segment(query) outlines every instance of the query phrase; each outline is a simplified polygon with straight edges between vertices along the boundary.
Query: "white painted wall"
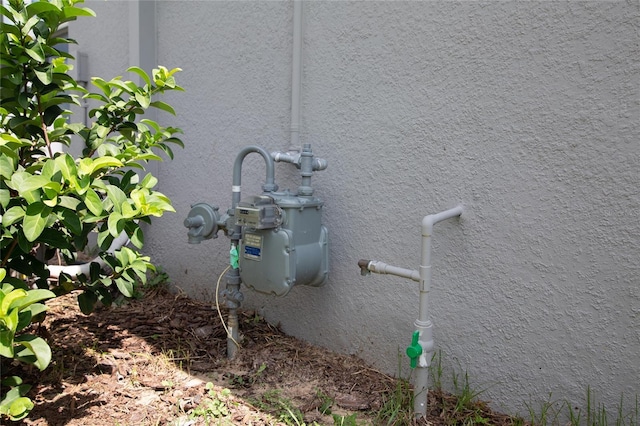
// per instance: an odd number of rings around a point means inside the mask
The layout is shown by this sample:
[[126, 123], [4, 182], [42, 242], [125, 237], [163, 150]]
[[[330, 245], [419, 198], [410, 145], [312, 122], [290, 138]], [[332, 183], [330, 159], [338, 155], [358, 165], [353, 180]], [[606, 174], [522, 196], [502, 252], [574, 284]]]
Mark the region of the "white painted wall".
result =
[[[316, 155], [328, 159], [330, 168], [313, 176], [316, 195], [326, 200], [325, 219], [331, 238], [329, 283], [323, 288], [296, 288], [286, 298], [274, 299], [247, 291], [245, 307], [260, 309], [270, 321], [281, 323], [286, 332], [340, 352], [355, 353], [384, 371], [397, 374], [397, 353], [408, 345], [417, 309], [417, 284], [390, 276], [360, 276], [356, 260], [369, 257], [412, 269], [418, 268], [421, 217], [464, 203], [463, 218], [435, 225], [432, 304], [436, 347], [445, 351], [445, 363], [459, 363], [497, 408], [524, 411], [524, 404], [554, 396], [581, 405], [588, 385], [612, 411], [621, 397], [640, 392], [640, 184], [639, 2], [459, 2], [313, 2], [305, 4], [302, 142], [311, 143]], [[185, 69], [177, 77], [187, 92], [165, 98], [178, 109], [178, 118], [159, 117], [183, 128], [187, 148], [159, 169], [162, 191], [171, 197], [178, 213], [156, 221], [147, 236], [149, 254], [168, 271], [175, 283], [197, 298], [212, 298], [215, 280], [227, 263], [228, 242], [224, 237], [189, 247], [182, 223], [191, 203], [203, 201], [229, 208], [232, 162], [243, 146], [257, 143], [272, 151], [288, 148], [293, 4], [289, 2], [160, 2], [156, 4], [158, 63]], [[71, 34], [91, 56], [91, 73], [108, 76], [128, 67], [124, 2], [88, 2], [99, 18], [72, 24]], [[248, 156], [243, 169], [243, 194], [258, 193], [265, 169], [259, 156]], [[282, 188], [298, 186], [298, 179], [290, 166], [278, 164], [275, 177]]]

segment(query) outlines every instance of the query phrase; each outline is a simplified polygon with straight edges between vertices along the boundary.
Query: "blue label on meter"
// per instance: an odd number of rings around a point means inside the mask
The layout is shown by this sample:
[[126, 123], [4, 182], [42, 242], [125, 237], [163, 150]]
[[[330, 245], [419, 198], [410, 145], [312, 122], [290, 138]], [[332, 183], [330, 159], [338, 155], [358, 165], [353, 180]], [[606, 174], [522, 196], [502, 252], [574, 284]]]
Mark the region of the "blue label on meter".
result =
[[261, 260], [262, 237], [259, 235], [247, 233], [244, 236], [244, 246], [243, 257], [248, 259], [257, 260]]
[[245, 254], [248, 255], [255, 256], [259, 257], [260, 255], [261, 249], [257, 247], [247, 246], [245, 246]]

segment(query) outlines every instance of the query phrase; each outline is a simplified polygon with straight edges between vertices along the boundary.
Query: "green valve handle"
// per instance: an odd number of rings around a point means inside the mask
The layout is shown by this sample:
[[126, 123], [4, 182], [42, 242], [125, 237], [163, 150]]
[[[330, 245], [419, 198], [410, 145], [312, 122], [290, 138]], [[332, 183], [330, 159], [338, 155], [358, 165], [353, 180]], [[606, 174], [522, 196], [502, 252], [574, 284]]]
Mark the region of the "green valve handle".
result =
[[239, 265], [238, 263], [239, 257], [238, 250], [236, 246], [232, 246], [230, 250], [230, 264], [233, 269], [237, 269]]
[[411, 345], [407, 347], [406, 352], [407, 355], [410, 359], [410, 364], [411, 368], [416, 368], [417, 364], [417, 360], [422, 353], [422, 348], [419, 342], [419, 338], [420, 334], [418, 330], [413, 332]]

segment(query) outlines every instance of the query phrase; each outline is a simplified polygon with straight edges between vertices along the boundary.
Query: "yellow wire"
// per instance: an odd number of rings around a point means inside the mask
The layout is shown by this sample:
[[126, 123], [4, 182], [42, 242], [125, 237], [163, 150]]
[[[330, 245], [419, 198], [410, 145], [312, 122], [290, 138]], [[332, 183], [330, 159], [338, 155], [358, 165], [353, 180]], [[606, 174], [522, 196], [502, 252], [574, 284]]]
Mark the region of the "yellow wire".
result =
[[220, 309], [219, 302], [219, 288], [221, 280], [225, 273], [230, 269], [231, 265], [228, 265], [219, 276], [216, 285], [216, 295], [215, 299], [216, 307], [217, 312], [220, 319], [223, 327], [227, 334], [227, 337], [230, 338], [237, 347], [240, 347], [240, 344], [234, 339], [225, 322]]

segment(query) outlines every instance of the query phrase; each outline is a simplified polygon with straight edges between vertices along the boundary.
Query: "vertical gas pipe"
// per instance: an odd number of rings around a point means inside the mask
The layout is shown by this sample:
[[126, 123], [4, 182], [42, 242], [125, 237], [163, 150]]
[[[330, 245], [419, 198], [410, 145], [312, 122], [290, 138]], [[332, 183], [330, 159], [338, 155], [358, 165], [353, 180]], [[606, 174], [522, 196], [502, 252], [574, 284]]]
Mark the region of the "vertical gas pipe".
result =
[[262, 187], [264, 192], [271, 192], [276, 191], [279, 187], [275, 184], [274, 173], [274, 162], [270, 155], [263, 148], [256, 146], [249, 146], [242, 149], [235, 159], [233, 170], [232, 193], [232, 205], [228, 212], [231, 224], [226, 229], [233, 229], [229, 236], [231, 240], [230, 247], [230, 268], [226, 275], [226, 288], [222, 293], [226, 300], [226, 304], [228, 309], [228, 322], [227, 326], [229, 334], [227, 340], [227, 355], [229, 359], [234, 359], [238, 349], [239, 333], [239, 328], [237, 310], [244, 298], [241, 289], [241, 280], [238, 265], [238, 253], [239, 241], [242, 236], [242, 227], [236, 224], [234, 219], [235, 213], [235, 209], [241, 198], [241, 180], [242, 162], [247, 155], [254, 152], [259, 153], [264, 159], [266, 167], [266, 180]]

